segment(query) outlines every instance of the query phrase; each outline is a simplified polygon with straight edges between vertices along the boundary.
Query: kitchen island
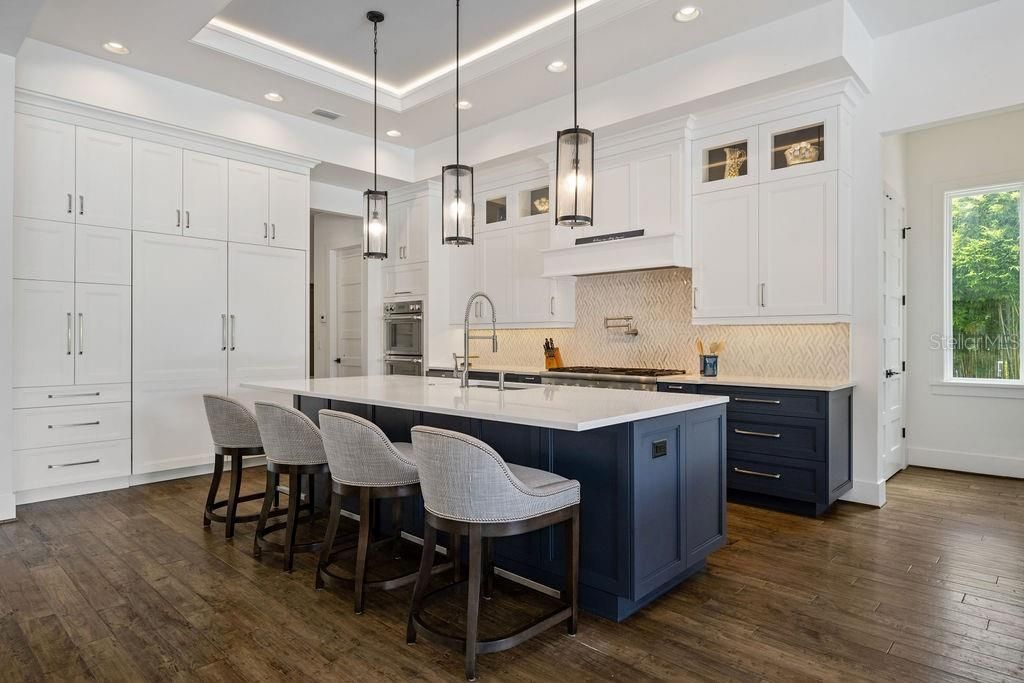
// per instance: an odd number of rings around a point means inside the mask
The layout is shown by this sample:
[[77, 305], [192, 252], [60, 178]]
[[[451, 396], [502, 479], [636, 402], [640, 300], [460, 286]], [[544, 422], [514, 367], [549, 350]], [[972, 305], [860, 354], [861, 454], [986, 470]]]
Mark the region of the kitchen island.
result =
[[[489, 444], [508, 462], [550, 471], [581, 482], [580, 604], [583, 609], [619, 622], [703, 568], [707, 556], [725, 543], [725, 407], [728, 397], [624, 391], [564, 386], [509, 385], [502, 391], [490, 382], [462, 388], [457, 380], [425, 377], [371, 376], [249, 383], [248, 388], [281, 393], [316, 422], [319, 409], [329, 408], [357, 414], [377, 424], [394, 441], [409, 441], [411, 426], [425, 425], [465, 432]], [[560, 528], [553, 528], [501, 540], [494, 546], [498, 568], [556, 590], [563, 585], [564, 565]], [[403, 529], [418, 536], [422, 527], [422, 505], [406, 506]]]

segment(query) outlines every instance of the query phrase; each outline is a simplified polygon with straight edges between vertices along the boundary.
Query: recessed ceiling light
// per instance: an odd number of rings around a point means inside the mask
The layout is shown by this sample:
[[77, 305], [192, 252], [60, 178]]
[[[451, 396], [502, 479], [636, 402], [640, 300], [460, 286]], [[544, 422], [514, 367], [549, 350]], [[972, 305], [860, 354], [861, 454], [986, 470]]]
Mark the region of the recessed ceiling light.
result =
[[130, 53], [130, 50], [124, 45], [118, 42], [111, 41], [103, 44], [103, 48], [109, 52], [119, 55], [126, 55]]
[[472, 108], [472, 103], [466, 100], [462, 100], [458, 102], [458, 108], [462, 110], [467, 110]]
[[701, 15], [701, 11], [700, 7], [690, 6], [683, 7], [675, 13], [674, 18], [676, 22], [684, 23], [696, 20]]
[[267, 92], [263, 97], [270, 102], [279, 103], [284, 101], [284, 97], [276, 92]]
[[401, 131], [392, 129], [392, 130], [387, 130], [386, 135], [394, 138], [401, 137], [402, 135]]
[[568, 68], [565, 62], [561, 60], [556, 60], [547, 65], [546, 69], [552, 73], [559, 73], [563, 72]]

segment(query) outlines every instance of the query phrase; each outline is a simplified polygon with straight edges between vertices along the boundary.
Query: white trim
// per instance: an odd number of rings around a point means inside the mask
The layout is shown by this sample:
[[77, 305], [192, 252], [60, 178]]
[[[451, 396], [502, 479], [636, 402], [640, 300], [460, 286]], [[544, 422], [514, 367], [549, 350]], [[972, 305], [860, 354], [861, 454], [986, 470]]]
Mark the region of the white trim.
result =
[[12, 493], [0, 495], [0, 524], [8, 522], [16, 521], [16, 496]]
[[965, 452], [911, 447], [908, 451], [908, 461], [910, 465], [979, 474], [1024, 479], [1024, 457], [1014, 457], [1002, 455]]
[[886, 484], [885, 480], [874, 482], [854, 479], [854, 485], [852, 489], [839, 499], [841, 500], [876, 507], [881, 507], [885, 505], [886, 501]]
[[50, 500], [91, 494], [105, 491], [128, 488], [130, 484], [130, 477], [123, 476], [85, 482], [56, 486], [46, 487], [21, 491], [15, 493], [17, 505], [21, 505]]
[[1018, 399], [1024, 399], [1024, 382], [1014, 380], [1001, 382], [990, 380], [975, 380], [963, 378], [931, 382], [931, 393], [936, 395]]
[[696, 326], [701, 325], [763, 325], [794, 324], [818, 324], [853, 323], [852, 316], [847, 314], [830, 314], [826, 315], [763, 316], [714, 318], [710, 317], [700, 318], [695, 316], [691, 319], [691, 323]]
[[[164, 481], [203, 475], [213, 473], [213, 461], [204, 464], [179, 467], [171, 469], [141, 473], [133, 473], [130, 478], [130, 486], [135, 486]], [[254, 456], [243, 460], [243, 467], [247, 468], [265, 465], [265, 456]]]

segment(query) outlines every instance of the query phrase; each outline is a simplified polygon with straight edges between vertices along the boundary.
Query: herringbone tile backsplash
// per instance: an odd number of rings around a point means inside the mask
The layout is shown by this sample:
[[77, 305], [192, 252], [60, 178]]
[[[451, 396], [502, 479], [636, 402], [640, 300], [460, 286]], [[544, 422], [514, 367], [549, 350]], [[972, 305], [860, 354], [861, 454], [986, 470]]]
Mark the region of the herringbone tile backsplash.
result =
[[[539, 367], [543, 365], [543, 342], [546, 337], [553, 337], [566, 365], [587, 365], [674, 368], [696, 374], [699, 368], [695, 343], [699, 336], [707, 347], [711, 341], [722, 341], [726, 346], [719, 359], [720, 375], [806, 378], [846, 380], [850, 372], [849, 324], [790, 325], [693, 325], [691, 321], [691, 272], [688, 268], [581, 277], [577, 281], [577, 324], [575, 328], [553, 329], [499, 330], [499, 353], [490, 353], [489, 345], [477, 344], [472, 352], [481, 356], [476, 365]], [[605, 330], [604, 317], [632, 315], [639, 334], [635, 337], [625, 335], [622, 330]]]

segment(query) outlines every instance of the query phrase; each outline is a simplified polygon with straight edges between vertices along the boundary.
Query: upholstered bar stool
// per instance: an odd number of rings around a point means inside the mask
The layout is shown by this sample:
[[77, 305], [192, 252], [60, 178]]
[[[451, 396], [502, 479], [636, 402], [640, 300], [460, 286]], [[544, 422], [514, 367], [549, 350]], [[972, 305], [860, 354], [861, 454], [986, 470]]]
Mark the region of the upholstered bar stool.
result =
[[[214, 446], [214, 470], [210, 488], [204, 508], [203, 527], [209, 527], [212, 521], [225, 524], [225, 538], [233, 538], [235, 523], [258, 521], [259, 514], [237, 515], [237, 508], [239, 503], [263, 499], [264, 492], [240, 496], [243, 458], [264, 455], [263, 447], [255, 416], [240, 402], [228, 396], [204, 393], [203, 399]], [[217, 501], [217, 495], [224, 471], [225, 458], [230, 459], [230, 476], [227, 500]], [[223, 515], [214, 511], [226, 508]]]
[[[321, 431], [332, 480], [331, 508], [327, 532], [320, 549], [314, 588], [323, 589], [325, 576], [353, 585], [355, 613], [363, 613], [364, 593], [369, 590], [391, 590], [413, 583], [417, 577], [417, 571], [384, 580], [366, 581], [367, 556], [370, 550], [389, 545], [394, 558], [399, 560], [401, 551], [402, 499], [420, 495], [419, 477], [414, 459], [412, 443], [392, 443], [377, 425], [355, 415], [331, 410], [321, 410], [319, 414]], [[359, 501], [359, 528], [357, 546], [340, 549], [334, 548], [342, 511], [342, 499], [355, 496]], [[372, 502], [381, 499], [391, 499], [392, 536], [371, 543]], [[345, 571], [335, 564], [339, 559], [350, 557], [355, 551], [354, 571]], [[432, 567], [432, 572], [437, 573], [452, 567], [450, 562]]]
[[[549, 472], [506, 463], [496, 451], [483, 442], [461, 433], [421, 426], [412, 428], [412, 441], [426, 510], [423, 555], [408, 618], [407, 642], [414, 643], [418, 636], [465, 651], [465, 672], [468, 680], [476, 680], [476, 655], [502, 651], [518, 645], [563, 620], [570, 635], [576, 634], [578, 616], [577, 595], [579, 555], [579, 519], [580, 483]], [[495, 538], [522, 534], [561, 523], [566, 525], [566, 581], [561, 607], [518, 630], [494, 639], [478, 640], [478, 629], [484, 542]], [[456, 586], [459, 582], [428, 593], [427, 589], [437, 530], [469, 537], [468, 600], [465, 638], [434, 630], [426, 625], [419, 615], [427, 598]], [[488, 557], [488, 575], [493, 570]]]
[[[326, 475], [329, 471], [320, 431], [310, 419], [298, 410], [274, 403], [257, 401], [255, 405], [257, 421], [264, 445], [267, 461], [267, 477], [265, 497], [254, 540], [253, 555], [258, 558], [264, 550], [282, 553], [284, 557], [284, 571], [292, 571], [295, 552], [318, 553], [321, 544], [315, 542], [297, 543], [298, 523], [310, 521], [316, 516], [314, 495], [316, 475]], [[268, 525], [274, 495], [279, 489], [281, 475], [288, 476], [288, 504], [286, 522]], [[285, 531], [283, 544], [270, 541], [266, 536], [281, 529]], [[301, 503], [304, 479], [306, 483], [307, 504]], [[300, 518], [302, 511], [308, 514]]]

